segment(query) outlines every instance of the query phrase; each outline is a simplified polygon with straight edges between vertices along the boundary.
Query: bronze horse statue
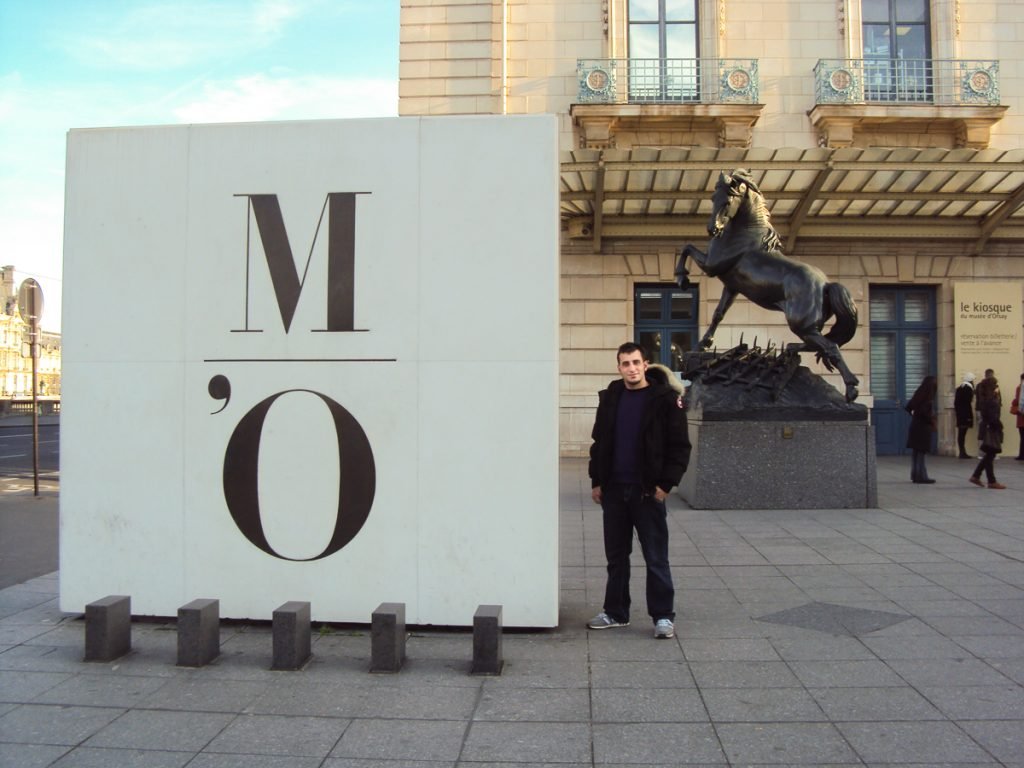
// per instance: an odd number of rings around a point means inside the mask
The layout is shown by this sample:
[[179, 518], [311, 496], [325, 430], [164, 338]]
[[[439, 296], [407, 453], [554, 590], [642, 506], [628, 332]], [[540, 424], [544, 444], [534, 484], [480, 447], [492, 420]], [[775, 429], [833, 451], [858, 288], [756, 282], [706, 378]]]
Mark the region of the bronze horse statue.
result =
[[[858, 324], [857, 309], [847, 289], [839, 283], [829, 281], [821, 270], [785, 256], [781, 250], [781, 240], [772, 225], [762, 194], [748, 171], [739, 168], [730, 175], [721, 173], [712, 197], [713, 208], [707, 227], [711, 239], [706, 254], [690, 244], [681, 249], [675, 273], [678, 284], [684, 288], [689, 286], [686, 260], [691, 257], [706, 275], [719, 278], [723, 284], [723, 291], [709, 327], [699, 342], [701, 348], [710, 348], [716, 330], [736, 297], [741, 294], [763, 308], [783, 312], [790, 328], [804, 343], [788, 345], [790, 350], [815, 352], [818, 360], [830, 371], [838, 369], [845, 385], [845, 398], [851, 403], [858, 395], [858, 381], [843, 359], [839, 347], [852, 339]], [[823, 325], [834, 317], [835, 321], [827, 334], [822, 333]]]

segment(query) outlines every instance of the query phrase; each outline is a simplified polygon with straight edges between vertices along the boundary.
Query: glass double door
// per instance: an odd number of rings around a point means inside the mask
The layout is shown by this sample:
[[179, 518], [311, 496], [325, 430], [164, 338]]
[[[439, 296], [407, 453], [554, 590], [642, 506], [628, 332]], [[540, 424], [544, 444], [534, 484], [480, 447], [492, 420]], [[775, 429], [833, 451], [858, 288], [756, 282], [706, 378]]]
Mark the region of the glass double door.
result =
[[900, 288], [885, 286], [871, 286], [870, 291], [870, 381], [874, 402], [872, 417], [878, 455], [894, 455], [908, 453], [906, 442], [910, 418], [904, 407], [926, 375], [936, 374], [935, 319], [935, 294], [932, 288]]
[[672, 286], [653, 285], [634, 287], [634, 317], [635, 339], [648, 352], [651, 362], [664, 364], [672, 370], [678, 372], [683, 370], [684, 354], [695, 349], [697, 327], [696, 322], [697, 297], [695, 287], [685, 290]]

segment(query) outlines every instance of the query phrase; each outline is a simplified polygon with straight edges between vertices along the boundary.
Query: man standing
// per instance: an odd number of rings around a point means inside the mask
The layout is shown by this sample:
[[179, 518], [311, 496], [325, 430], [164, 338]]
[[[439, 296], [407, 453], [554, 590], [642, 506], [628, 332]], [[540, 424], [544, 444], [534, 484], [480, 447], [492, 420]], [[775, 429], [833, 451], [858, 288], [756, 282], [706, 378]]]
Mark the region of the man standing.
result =
[[674, 637], [674, 590], [669, 563], [666, 496], [684, 475], [691, 451], [680, 382], [667, 367], [650, 365], [641, 346], [626, 342], [617, 350], [617, 366], [620, 377], [599, 393], [599, 403], [593, 429], [589, 468], [593, 502], [601, 504], [608, 575], [603, 610], [587, 623], [591, 630], [628, 626], [630, 619], [629, 584], [633, 529], [637, 532], [646, 565], [647, 576], [646, 591], [648, 612], [655, 624], [654, 637], [664, 639]]

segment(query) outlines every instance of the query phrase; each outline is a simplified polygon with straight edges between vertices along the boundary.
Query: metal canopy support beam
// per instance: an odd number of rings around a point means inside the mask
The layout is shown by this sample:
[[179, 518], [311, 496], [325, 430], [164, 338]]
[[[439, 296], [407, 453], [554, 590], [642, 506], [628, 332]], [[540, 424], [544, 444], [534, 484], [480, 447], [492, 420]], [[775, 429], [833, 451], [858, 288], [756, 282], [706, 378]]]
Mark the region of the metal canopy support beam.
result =
[[[978, 237], [978, 225], [974, 220], [950, 217], [939, 225], [930, 220], [902, 217], [852, 221], [848, 218], [831, 217], [808, 217], [801, 229], [801, 238], [912, 240], [952, 239], [974, 243]], [[602, 236], [613, 238], [678, 237], [706, 238], [706, 218], [693, 216], [652, 217], [604, 216]], [[1007, 237], [1024, 240], [1024, 225], [1010, 226], [1004, 223], [1003, 231]], [[784, 239], [789, 232], [784, 222], [777, 230]]]
[[788, 253], [793, 250], [801, 227], [814, 202], [818, 199], [819, 194], [832, 171], [832, 165], [830, 161], [826, 167], [818, 172], [809, 188], [800, 201], [789, 220], [789, 231], [785, 249]]
[[[966, 202], [970, 203], [1001, 202], [1007, 199], [1005, 193], [986, 192], [898, 192], [829, 191], [817, 193], [816, 199], [826, 201], [893, 201], [930, 203], [939, 202]], [[706, 200], [711, 193], [703, 189], [686, 190], [610, 191], [606, 189], [604, 193], [604, 201], [620, 200], [624, 201], [637, 200], [679, 200], [699, 201]], [[560, 199], [562, 203], [581, 202], [593, 202], [595, 193], [585, 190], [560, 192]], [[807, 192], [801, 191], [773, 191], [769, 193], [772, 201], [795, 200], [803, 200]]]
[[1011, 196], [998, 206], [986, 217], [981, 221], [981, 235], [976, 242], [973, 255], [978, 256], [996, 229], [1001, 225], [1019, 208], [1024, 204], [1024, 184], [1015, 190]]
[[602, 246], [603, 212], [605, 177], [605, 163], [602, 154], [598, 161], [595, 173], [594, 186], [593, 217], [593, 226], [592, 237], [594, 253], [600, 253]]

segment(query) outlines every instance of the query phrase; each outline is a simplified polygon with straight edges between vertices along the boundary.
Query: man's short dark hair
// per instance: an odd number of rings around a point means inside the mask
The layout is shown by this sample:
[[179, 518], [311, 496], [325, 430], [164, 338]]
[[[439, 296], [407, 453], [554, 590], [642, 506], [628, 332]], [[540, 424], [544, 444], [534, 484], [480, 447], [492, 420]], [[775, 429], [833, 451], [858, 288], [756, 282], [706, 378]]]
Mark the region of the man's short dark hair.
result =
[[985, 373], [985, 377], [990, 377], [994, 375], [994, 370], [992, 369], [986, 369]]
[[627, 342], [620, 345], [617, 351], [616, 357], [617, 363], [623, 354], [629, 355], [635, 352], [639, 351], [643, 360], [649, 362], [649, 358], [645, 349], [641, 345], [634, 342]]

